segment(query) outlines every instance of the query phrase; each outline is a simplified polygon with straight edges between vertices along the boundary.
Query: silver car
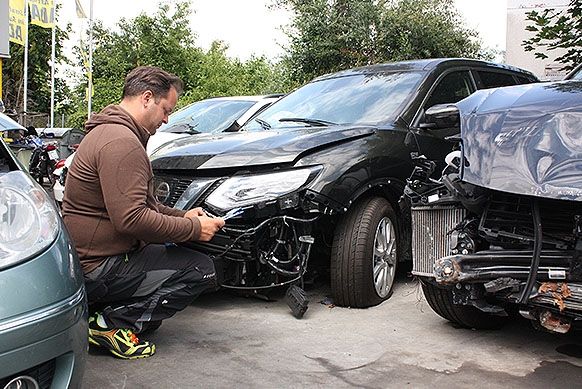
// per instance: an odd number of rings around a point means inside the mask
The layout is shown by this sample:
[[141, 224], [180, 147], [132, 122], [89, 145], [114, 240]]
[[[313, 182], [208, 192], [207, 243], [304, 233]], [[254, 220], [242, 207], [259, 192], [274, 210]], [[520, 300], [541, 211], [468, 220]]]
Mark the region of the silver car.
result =
[[76, 253], [52, 201], [45, 192], [25, 171], [21, 163], [17, 160], [4, 142], [0, 139], [0, 389], [27, 388], [75, 388], [80, 386], [87, 353], [87, 306], [82, 274]]

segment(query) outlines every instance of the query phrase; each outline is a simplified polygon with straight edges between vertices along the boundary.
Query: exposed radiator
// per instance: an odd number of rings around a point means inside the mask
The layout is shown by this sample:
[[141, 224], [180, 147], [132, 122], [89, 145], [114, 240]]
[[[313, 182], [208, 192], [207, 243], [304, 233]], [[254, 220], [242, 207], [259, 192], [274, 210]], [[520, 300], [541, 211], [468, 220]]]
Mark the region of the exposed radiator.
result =
[[419, 276], [434, 277], [433, 272], [433, 267], [435, 260], [450, 254], [449, 238], [449, 234], [463, 219], [466, 213], [465, 209], [452, 206], [442, 205], [436, 205], [434, 206], [418, 206], [412, 208], [412, 230], [413, 234], [412, 239], [413, 265], [412, 273]]

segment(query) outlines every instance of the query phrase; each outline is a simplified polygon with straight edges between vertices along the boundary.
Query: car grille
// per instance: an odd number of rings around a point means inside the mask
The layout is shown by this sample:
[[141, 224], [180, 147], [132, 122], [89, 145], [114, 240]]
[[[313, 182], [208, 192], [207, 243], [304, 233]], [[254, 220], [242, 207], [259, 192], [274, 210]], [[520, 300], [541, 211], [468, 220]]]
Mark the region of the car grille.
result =
[[413, 238], [412, 236], [413, 267], [412, 274], [420, 276], [434, 277], [433, 272], [434, 261], [450, 254], [450, 245], [449, 233], [464, 219], [466, 210], [452, 206], [437, 205], [433, 206], [412, 207], [412, 212]]
[[172, 176], [160, 175], [156, 175], [154, 178], [154, 191], [163, 181], [169, 185], [169, 196], [166, 198], [158, 198], [158, 201], [167, 206], [172, 207], [174, 206], [180, 197], [192, 182], [194, 180], [191, 178], [184, 178]]
[[[54, 359], [34, 367], [18, 373], [10, 377], [4, 378], [0, 378], [0, 388], [4, 388], [10, 381], [18, 377], [25, 376], [30, 377], [37, 381], [40, 389], [46, 389], [50, 388], [52, 383], [55, 371], [55, 361]], [[16, 384], [14, 387], [20, 387]]]

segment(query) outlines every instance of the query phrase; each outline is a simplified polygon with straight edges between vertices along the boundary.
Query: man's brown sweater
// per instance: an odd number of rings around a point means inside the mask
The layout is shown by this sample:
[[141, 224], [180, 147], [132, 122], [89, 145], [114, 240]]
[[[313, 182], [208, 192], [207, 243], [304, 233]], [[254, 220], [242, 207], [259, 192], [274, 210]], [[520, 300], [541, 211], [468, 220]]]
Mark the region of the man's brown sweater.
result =
[[63, 202], [63, 218], [77, 250], [85, 273], [94, 269], [108, 256], [118, 255], [140, 248], [146, 243], [182, 242], [196, 240], [200, 234], [200, 221], [196, 218], [184, 218], [185, 211], [169, 208], [159, 203], [153, 196], [153, 172], [145, 149], [149, 136], [148, 131], [134, 120], [129, 113], [119, 106], [110, 105], [98, 114], [94, 114], [85, 126], [87, 134], [79, 146], [67, 176]]

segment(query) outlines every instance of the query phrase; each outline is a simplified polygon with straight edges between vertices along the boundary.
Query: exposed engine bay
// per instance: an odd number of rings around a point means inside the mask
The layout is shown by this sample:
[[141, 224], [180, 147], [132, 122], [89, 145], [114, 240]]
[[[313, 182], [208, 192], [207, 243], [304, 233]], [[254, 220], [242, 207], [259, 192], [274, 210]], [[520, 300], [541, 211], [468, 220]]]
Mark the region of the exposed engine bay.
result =
[[[405, 190], [405, 198], [411, 206], [413, 221], [413, 274], [421, 279], [427, 301], [439, 315], [468, 327], [490, 327], [487, 322], [498, 324], [500, 318], [507, 317], [511, 306], [517, 307], [521, 314], [547, 330], [563, 333], [582, 321], [582, 204], [577, 188], [570, 184], [582, 178], [574, 163], [568, 171], [563, 165], [560, 172], [544, 176], [545, 182], [539, 179], [540, 162], [530, 156], [536, 156], [537, 145], [527, 153], [518, 147], [513, 161], [505, 160], [512, 166], [504, 167], [496, 156], [502, 152], [488, 150], [484, 158], [478, 159], [476, 145], [464, 135], [454, 140], [453, 150], [446, 159], [446, 168], [435, 178], [435, 162], [418, 155], [412, 155], [415, 167]], [[539, 154], [542, 159], [551, 154], [554, 160], [567, 160], [565, 153], [555, 145], [544, 142], [545, 154]], [[556, 116], [549, 115], [550, 127], [537, 126], [539, 132], [556, 130]], [[507, 136], [493, 146], [507, 147]], [[522, 134], [513, 133], [512, 137], [518, 142], [523, 142]], [[520, 152], [529, 157], [529, 161], [519, 159]], [[531, 135], [532, 129], [522, 124], [519, 130], [526, 129]], [[484, 169], [487, 161], [489, 170], [477, 170], [476, 165]], [[557, 148], [548, 155], [548, 146]], [[486, 150], [482, 140], [478, 150]], [[537, 179], [537, 189], [529, 184]], [[473, 184], [466, 181], [466, 176], [472, 177]], [[520, 177], [513, 180], [516, 171]], [[472, 134], [474, 143], [477, 136]], [[501, 139], [492, 131], [496, 139]]]
[[[431, 180], [425, 168], [431, 165], [422, 160], [406, 191], [406, 195], [411, 201], [413, 217], [413, 240], [414, 274], [428, 279], [424, 281], [452, 287], [455, 303], [473, 306], [490, 314], [505, 315], [504, 303], [517, 303], [528, 317], [545, 318], [542, 324], [552, 330], [562, 332], [567, 324], [582, 318], [582, 204], [576, 202], [534, 198], [489, 190], [462, 182], [454, 167], [449, 164], [440, 181]], [[428, 247], [433, 249], [428, 261], [422, 261], [419, 257]], [[429, 239], [436, 241], [446, 239], [442, 244], [427, 243], [422, 237], [428, 232]], [[436, 236], [442, 224], [450, 227], [443, 236]], [[438, 228], [425, 224], [428, 219]]]

